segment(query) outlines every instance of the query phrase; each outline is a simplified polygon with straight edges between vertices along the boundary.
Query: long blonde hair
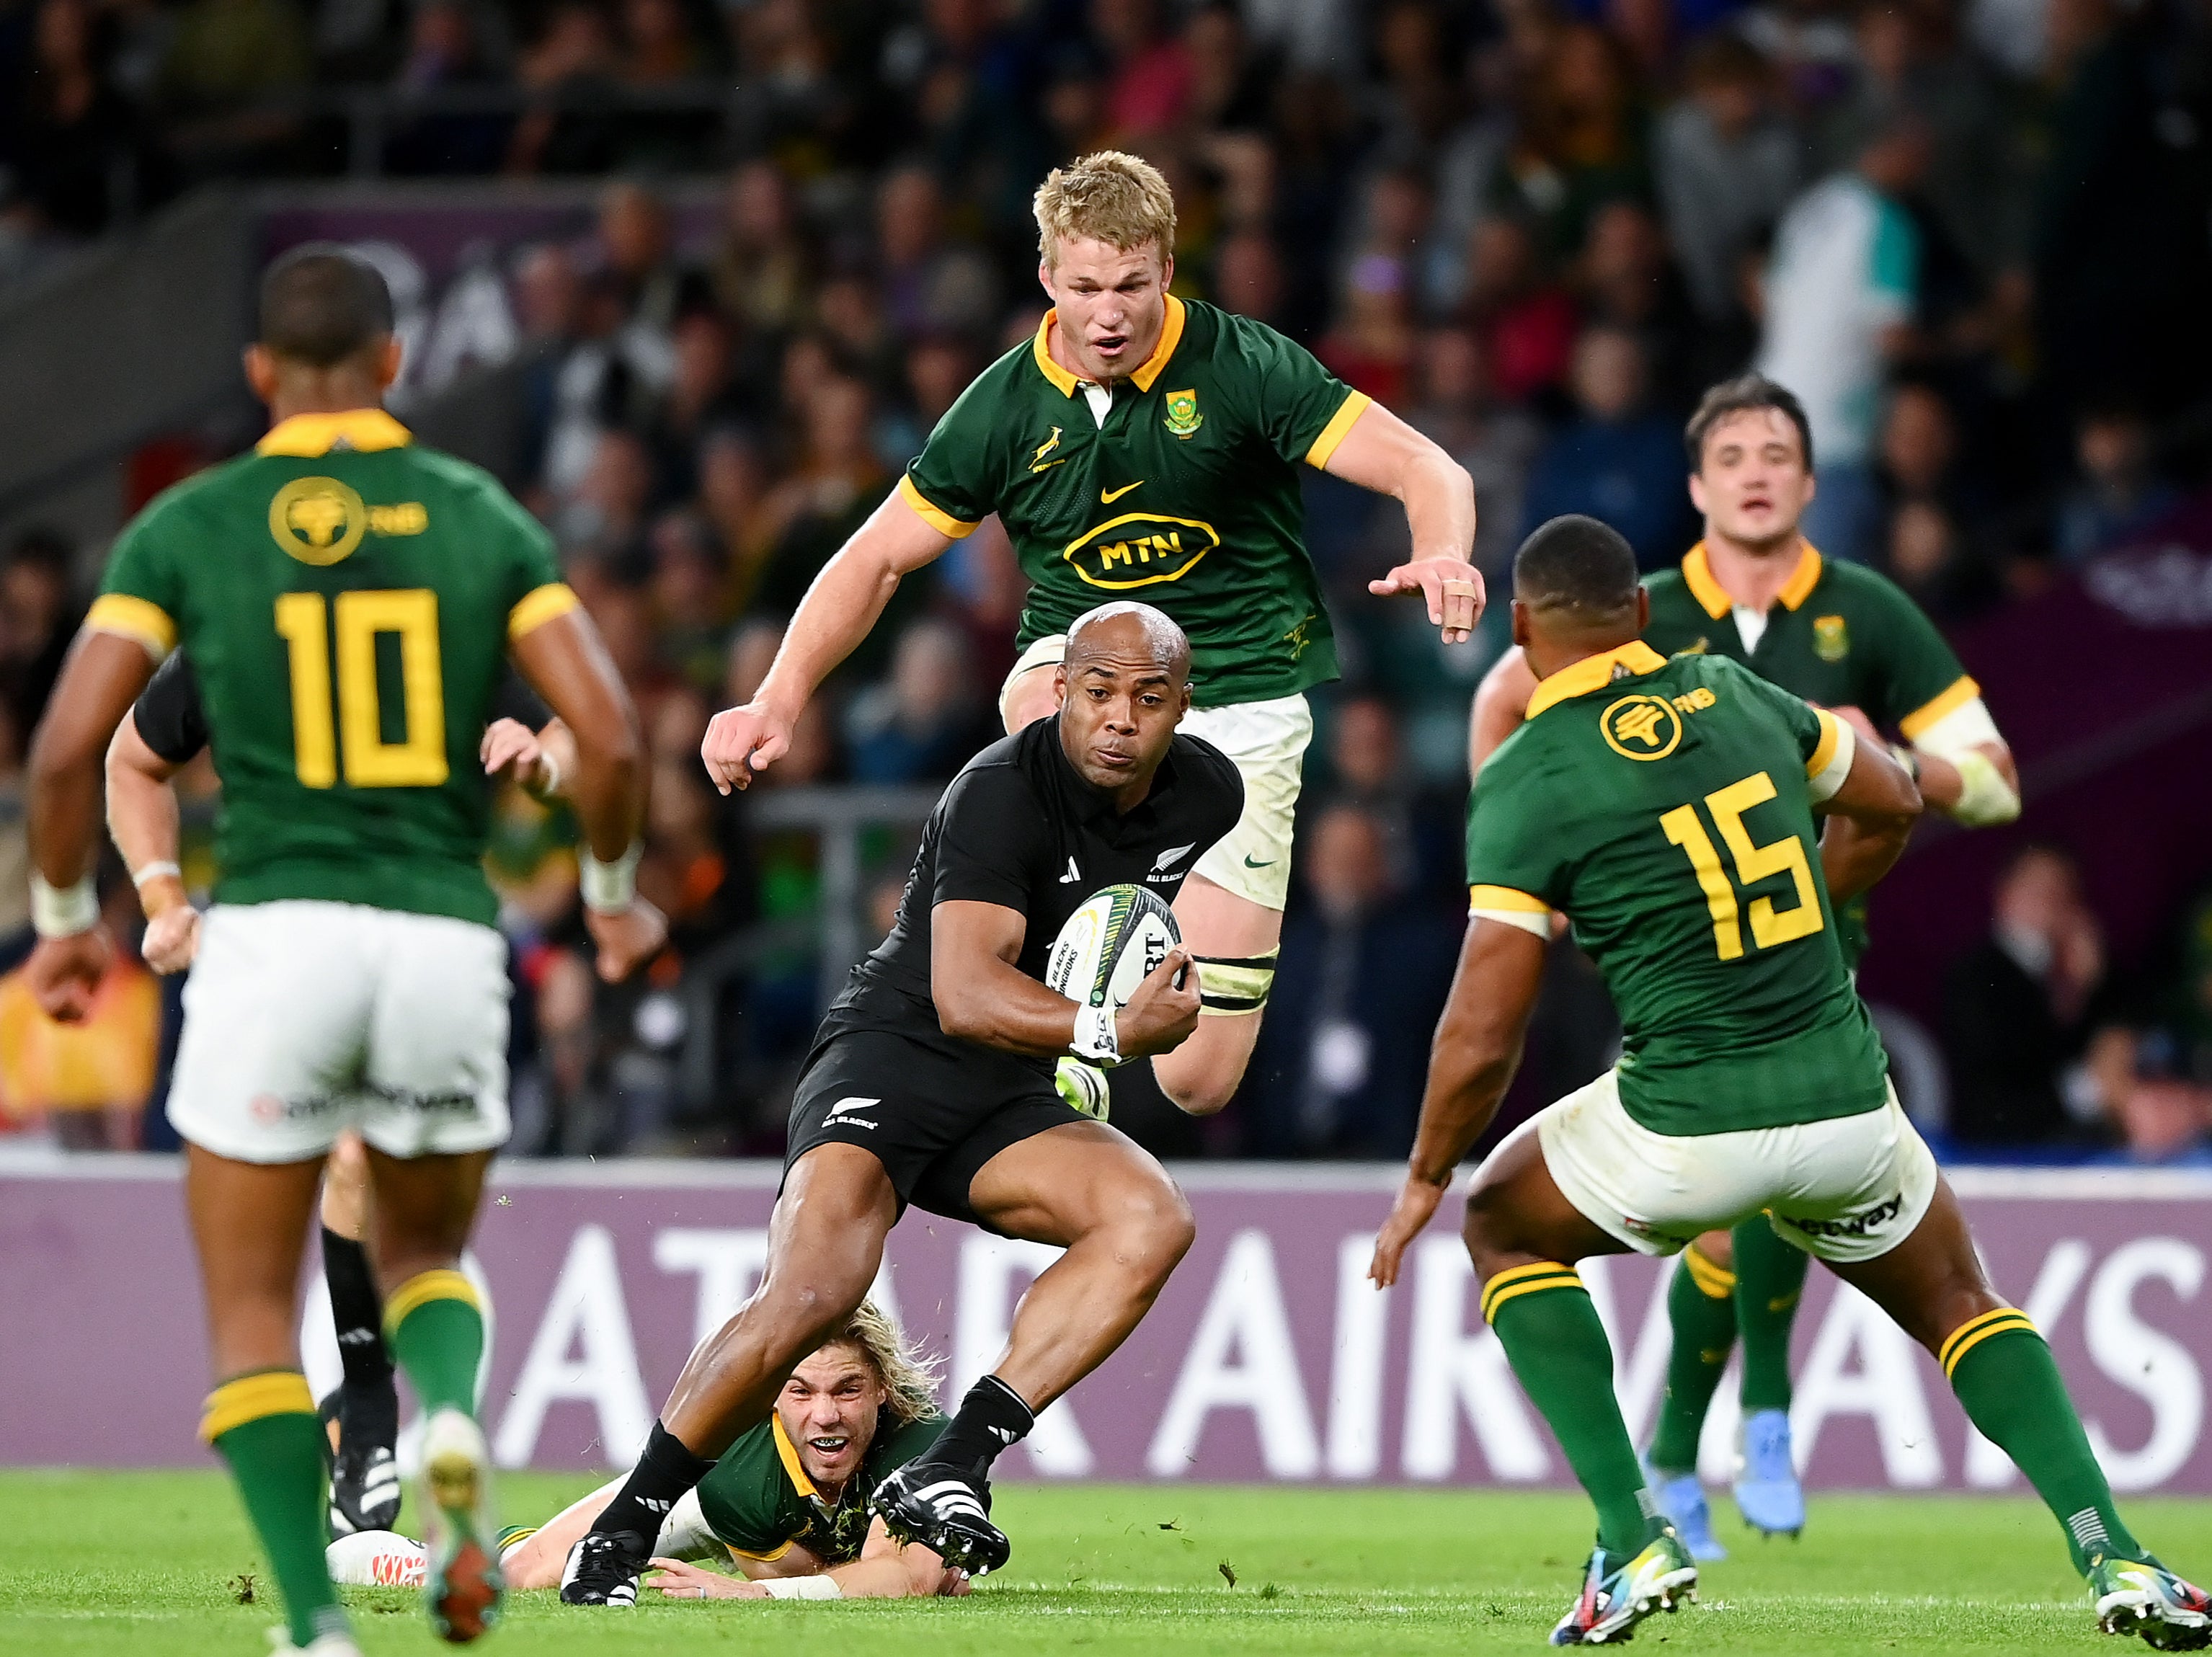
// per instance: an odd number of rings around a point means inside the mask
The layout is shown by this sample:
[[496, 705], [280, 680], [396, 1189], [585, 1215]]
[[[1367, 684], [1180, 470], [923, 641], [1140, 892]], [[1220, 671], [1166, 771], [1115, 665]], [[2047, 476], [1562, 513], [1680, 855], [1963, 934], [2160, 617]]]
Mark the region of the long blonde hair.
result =
[[872, 1301], [864, 1300], [844, 1325], [822, 1344], [850, 1345], [860, 1352], [875, 1372], [887, 1395], [883, 1408], [901, 1425], [939, 1414], [938, 1379], [939, 1362], [911, 1344]]

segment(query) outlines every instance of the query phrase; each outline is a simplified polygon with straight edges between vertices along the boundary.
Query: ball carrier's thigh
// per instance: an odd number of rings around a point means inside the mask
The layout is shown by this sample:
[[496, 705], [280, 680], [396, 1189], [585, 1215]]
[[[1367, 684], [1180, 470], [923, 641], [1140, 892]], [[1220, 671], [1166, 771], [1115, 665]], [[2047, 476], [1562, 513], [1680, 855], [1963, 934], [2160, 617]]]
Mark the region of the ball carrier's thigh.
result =
[[1462, 1233], [1479, 1280], [1485, 1281], [1503, 1271], [1540, 1262], [1569, 1264], [1589, 1256], [1629, 1252], [1626, 1245], [1579, 1211], [1557, 1186], [1545, 1159], [1535, 1120], [1516, 1128], [1480, 1166], [1471, 1183]]
[[660, 1418], [668, 1430], [700, 1457], [718, 1458], [738, 1436], [766, 1418], [792, 1370], [861, 1303], [880, 1266], [884, 1241], [898, 1214], [897, 1195], [881, 1162], [854, 1144], [828, 1142], [805, 1153], [791, 1166], [771, 1218], [768, 1263], [759, 1291], [689, 1358]]
[[1121, 1132], [1101, 1122], [1081, 1122], [1054, 1127], [1006, 1148], [987, 1162], [969, 1183], [969, 1205], [994, 1228], [1011, 1236], [1062, 1247], [1066, 1252], [1033, 1283], [1017, 1310], [1006, 1352], [993, 1372], [1035, 1411], [1042, 1411], [1109, 1357], [1143, 1318], [1194, 1238], [1194, 1223], [1183, 1196], [1155, 1159]]

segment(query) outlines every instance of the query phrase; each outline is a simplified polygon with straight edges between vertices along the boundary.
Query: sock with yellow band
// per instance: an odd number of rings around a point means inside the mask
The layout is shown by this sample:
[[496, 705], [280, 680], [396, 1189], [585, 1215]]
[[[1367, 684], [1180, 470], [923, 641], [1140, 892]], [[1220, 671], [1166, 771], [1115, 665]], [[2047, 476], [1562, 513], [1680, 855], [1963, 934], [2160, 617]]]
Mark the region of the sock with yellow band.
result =
[[1746, 1414], [1762, 1410], [1788, 1410], [1793, 1396], [1789, 1369], [1790, 1338], [1809, 1265], [1809, 1255], [1778, 1235], [1763, 1214], [1738, 1224], [1730, 1235], [1735, 1278], [1735, 1313], [1743, 1352], [1741, 1404]]
[[1668, 1312], [1673, 1343], [1650, 1457], [1652, 1466], [1664, 1476], [1678, 1477], [1695, 1470], [1703, 1425], [1736, 1336], [1735, 1278], [1731, 1272], [1712, 1261], [1692, 1244], [1684, 1250], [1668, 1290]]
[[303, 1650], [317, 1638], [349, 1629], [325, 1563], [325, 1434], [303, 1375], [295, 1370], [276, 1370], [241, 1376], [217, 1387], [206, 1401], [200, 1434], [228, 1462], [283, 1600], [291, 1643]]
[[2108, 1484], [2097, 1462], [2046, 1343], [2023, 1313], [2002, 1308], [1967, 1321], [1942, 1343], [1938, 1356], [1956, 1395], [1976, 1426], [2019, 1466], [2063, 1528], [2075, 1567], [2084, 1575], [2107, 1556], [2140, 1559], [2143, 1551], [2118, 1514]]
[[398, 1361], [415, 1388], [426, 1415], [447, 1406], [474, 1416], [476, 1379], [483, 1350], [483, 1321], [477, 1294], [466, 1278], [455, 1270], [441, 1269], [422, 1272], [397, 1286], [386, 1298], [385, 1314], [386, 1336]]
[[1612, 1351], [1593, 1302], [1573, 1268], [1553, 1262], [1540, 1262], [1501, 1272], [1487, 1281], [1482, 1297], [1482, 1313], [1497, 1334], [1522, 1385], [1553, 1431], [1577, 1478], [1597, 1508], [1599, 1545], [1623, 1561], [1637, 1553], [1662, 1526], [1619, 1411], [1613, 1389]]

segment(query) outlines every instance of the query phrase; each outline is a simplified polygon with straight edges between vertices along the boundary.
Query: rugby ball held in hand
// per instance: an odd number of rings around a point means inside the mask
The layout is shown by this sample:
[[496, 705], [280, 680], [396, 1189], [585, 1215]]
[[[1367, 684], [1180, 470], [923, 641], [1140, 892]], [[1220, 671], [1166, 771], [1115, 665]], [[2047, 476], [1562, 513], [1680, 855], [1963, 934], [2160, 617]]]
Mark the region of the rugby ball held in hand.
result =
[[1060, 931], [1048, 956], [1045, 975], [1047, 986], [1084, 1006], [1121, 1008], [1148, 974], [1158, 968], [1170, 949], [1180, 945], [1180, 934], [1171, 908], [1154, 891], [1133, 883], [1105, 888], [1081, 904]]

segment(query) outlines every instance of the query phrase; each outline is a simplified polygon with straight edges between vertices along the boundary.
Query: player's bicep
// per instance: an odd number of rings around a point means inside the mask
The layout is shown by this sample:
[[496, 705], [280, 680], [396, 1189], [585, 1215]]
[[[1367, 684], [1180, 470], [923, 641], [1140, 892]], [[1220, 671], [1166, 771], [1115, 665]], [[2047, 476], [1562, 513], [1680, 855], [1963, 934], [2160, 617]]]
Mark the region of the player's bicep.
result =
[[1022, 912], [990, 902], [957, 900], [939, 901], [933, 906], [931, 917], [932, 975], [934, 981], [960, 981], [963, 974], [973, 973], [988, 960], [1012, 964], [1018, 960], [1026, 935], [1027, 917]]
[[1506, 651], [1486, 674], [1476, 691], [1470, 716], [1469, 744], [1470, 776], [1478, 778], [1487, 757], [1524, 723], [1528, 700], [1536, 689], [1537, 678], [1517, 645]]

